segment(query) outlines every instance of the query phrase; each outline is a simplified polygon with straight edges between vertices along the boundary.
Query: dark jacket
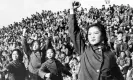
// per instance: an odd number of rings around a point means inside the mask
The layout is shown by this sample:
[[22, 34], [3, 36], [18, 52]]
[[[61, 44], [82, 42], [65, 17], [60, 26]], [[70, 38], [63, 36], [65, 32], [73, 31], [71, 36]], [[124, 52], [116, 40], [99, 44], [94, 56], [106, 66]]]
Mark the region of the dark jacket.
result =
[[118, 44], [117, 43], [116, 49], [117, 57], [121, 56], [120, 55], [121, 50], [122, 51], [126, 51], [128, 48], [128, 44], [123, 42]]
[[9, 75], [8, 79], [11, 80], [25, 80], [26, 73], [26, 69], [23, 63], [18, 61], [13, 61], [9, 63], [6, 67], [7, 71], [8, 69]]
[[103, 48], [100, 52], [96, 46], [87, 45], [89, 46], [87, 46], [83, 40], [82, 36], [81, 36], [79, 27], [78, 26], [75, 14], [73, 14], [69, 16], [69, 31], [71, 39], [73, 42], [75, 49], [76, 53], [81, 54], [81, 64], [78, 77], [78, 80], [113, 80], [113, 78], [116, 78], [118, 80], [124, 80], [124, 79], [116, 62], [115, 54], [111, 52], [112, 51], [108, 48]]
[[[56, 59], [49, 59], [45, 62], [44, 62], [39, 70], [39, 76], [44, 79], [49, 80], [63, 80], [62, 73], [66, 73], [64, 74], [71, 76], [71, 73], [67, 70], [68, 69], [64, 67], [61, 62]], [[46, 78], [45, 76], [44, 75], [48, 73], [50, 73], [50, 78]]]
[[125, 58], [119, 57], [117, 59], [117, 64], [122, 67], [124, 68], [121, 70], [123, 74], [127, 74], [128, 69], [131, 67], [131, 59], [128, 57], [123, 57]]

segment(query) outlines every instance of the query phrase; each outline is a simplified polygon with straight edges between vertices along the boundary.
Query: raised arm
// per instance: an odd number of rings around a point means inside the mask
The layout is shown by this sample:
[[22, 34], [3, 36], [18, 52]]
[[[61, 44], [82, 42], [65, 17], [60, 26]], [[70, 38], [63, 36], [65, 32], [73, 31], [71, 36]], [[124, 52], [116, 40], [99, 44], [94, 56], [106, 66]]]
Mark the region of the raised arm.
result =
[[26, 33], [26, 29], [23, 29], [22, 40], [22, 46], [25, 54], [29, 55], [31, 51], [29, 46], [26, 40], [26, 36], [25, 38]]
[[52, 40], [50, 36], [46, 41], [46, 42], [43, 46], [41, 50], [42, 50], [43, 53], [45, 53], [48, 48], [53, 48], [51, 41]]
[[124, 68], [129, 67], [131, 63], [130, 62], [130, 58], [127, 58], [126, 56], [126, 64], [123, 65], [125, 66], [121, 66]]
[[[113, 64], [112, 64], [112, 67], [111, 70], [110, 69], [111, 73], [117, 80], [124, 80], [124, 78], [120, 70], [120, 68], [118, 66], [116, 62], [116, 57], [114, 56], [112, 57], [112, 62]], [[115, 54], [114, 54], [115, 55]]]
[[80, 29], [77, 22], [76, 17], [75, 10], [76, 12], [76, 9], [80, 6], [74, 6], [73, 4], [75, 3], [72, 3], [72, 9], [71, 7], [70, 9], [69, 22], [69, 34], [72, 41], [74, 45], [75, 51], [79, 54], [81, 54], [85, 45], [85, 41], [84, 43], [82, 36], [81, 35]]
[[65, 74], [71, 77], [72, 77], [72, 75], [69, 71], [60, 61], [56, 60], [56, 64], [59, 69]]
[[42, 60], [42, 63], [46, 61], [46, 50], [49, 48], [53, 48], [51, 41], [51, 38], [48, 38], [46, 41], [46, 42], [43, 46], [41, 50], [42, 54], [43, 53], [42, 57], [43, 55], [41, 62]]
[[42, 79], [47, 78], [49, 78], [50, 77], [50, 73], [44, 72], [47, 70], [46, 63], [43, 63], [41, 67], [38, 72], [38, 74]]

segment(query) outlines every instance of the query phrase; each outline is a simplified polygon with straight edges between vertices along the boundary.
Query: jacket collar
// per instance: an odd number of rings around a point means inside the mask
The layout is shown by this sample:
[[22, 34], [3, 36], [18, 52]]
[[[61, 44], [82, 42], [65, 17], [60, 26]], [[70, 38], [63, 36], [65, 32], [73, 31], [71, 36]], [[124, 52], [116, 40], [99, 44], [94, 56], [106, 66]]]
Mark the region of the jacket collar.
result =
[[92, 46], [93, 50], [97, 50], [101, 51], [103, 48], [103, 46]]

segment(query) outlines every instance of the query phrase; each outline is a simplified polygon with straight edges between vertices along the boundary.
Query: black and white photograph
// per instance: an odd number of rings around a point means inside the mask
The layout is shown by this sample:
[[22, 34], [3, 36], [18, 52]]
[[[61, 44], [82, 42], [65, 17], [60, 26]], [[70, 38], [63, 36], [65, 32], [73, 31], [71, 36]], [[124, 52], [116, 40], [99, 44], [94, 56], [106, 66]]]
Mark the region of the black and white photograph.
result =
[[0, 80], [133, 80], [133, 0], [0, 0]]

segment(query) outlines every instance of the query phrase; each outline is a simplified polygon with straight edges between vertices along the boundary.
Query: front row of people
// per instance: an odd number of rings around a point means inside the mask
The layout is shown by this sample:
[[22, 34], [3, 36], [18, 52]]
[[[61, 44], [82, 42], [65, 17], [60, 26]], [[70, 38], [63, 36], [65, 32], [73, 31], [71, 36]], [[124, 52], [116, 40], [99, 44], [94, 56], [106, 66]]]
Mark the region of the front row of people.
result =
[[[55, 53], [54, 49], [50, 48], [46, 51], [46, 56], [47, 60], [43, 63], [42, 64], [40, 68], [39, 68], [36, 76], [40, 77], [40, 79], [38, 78], [38, 79], [37, 78], [34, 80], [38, 80], [42, 79], [43, 80], [63, 80], [62, 73], [66, 74], [67, 75], [72, 76], [72, 75], [67, 69], [59, 60], [55, 59]], [[0, 72], [3, 72], [8, 71], [9, 73], [9, 75], [8, 80], [25, 80], [26, 76], [27, 75], [25, 66], [23, 62], [22, 63], [23, 59], [23, 55], [19, 49], [14, 49], [12, 53], [12, 60], [4, 69], [0, 70]], [[29, 79], [32, 80], [34, 79]]]
[[0, 72], [4, 72], [8, 71], [9, 72], [9, 76], [8, 79], [11, 80], [25, 80], [27, 75], [28, 75], [28, 80], [46, 80], [44, 79], [49, 80], [63, 80], [62, 73], [66, 74], [67, 75], [72, 76], [72, 75], [67, 69], [60, 61], [55, 58], [55, 56], [56, 52], [54, 50], [50, 41], [50, 39], [47, 40], [45, 45], [44, 45], [41, 49], [40, 44], [38, 40], [34, 40], [32, 44], [32, 47], [29, 46], [31, 45], [28, 45], [26, 37], [26, 29], [23, 30], [22, 44], [24, 53], [27, 55], [28, 59], [29, 60], [27, 70], [28, 68], [28, 74], [26, 68], [23, 62], [23, 56], [24, 54], [18, 49], [14, 49], [12, 53], [12, 60], [4, 69], [0, 70]]

